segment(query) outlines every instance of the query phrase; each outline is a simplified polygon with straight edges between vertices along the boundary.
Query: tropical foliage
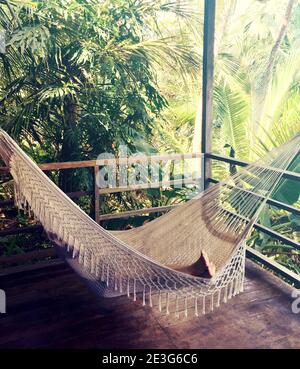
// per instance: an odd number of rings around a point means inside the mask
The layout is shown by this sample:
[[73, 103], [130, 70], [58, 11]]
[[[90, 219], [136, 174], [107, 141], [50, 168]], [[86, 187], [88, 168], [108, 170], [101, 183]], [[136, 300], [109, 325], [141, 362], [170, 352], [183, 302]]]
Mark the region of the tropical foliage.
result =
[[[184, 20], [193, 16], [193, 11], [188, 11], [183, 3], [180, 7], [176, 2], [127, 0], [105, 1], [53, 0], [49, 1], [1, 1], [0, 24], [6, 30], [7, 44], [6, 54], [1, 54], [0, 66], [2, 78], [0, 87], [1, 113], [0, 125], [22, 142], [38, 160], [65, 161], [94, 158], [102, 152], [113, 151], [123, 142], [134, 149], [135, 136], [149, 137], [154, 120], [166, 105], [167, 101], [157, 86], [155, 68], [159, 69], [161, 64], [168, 64], [169, 68], [186, 73], [200, 66], [198, 57], [188, 45], [176, 41], [176, 36], [159, 37], [155, 22], [160, 13], [175, 14]], [[65, 175], [60, 178], [60, 185], [65, 190], [72, 190], [75, 178]]]
[[[48, 0], [0, 0], [0, 28], [6, 31], [6, 53], [0, 53], [0, 125], [16, 138], [26, 151], [39, 162], [82, 160], [92, 158], [103, 152], [115, 152], [121, 144], [126, 144], [132, 152], [199, 152], [201, 137], [201, 64], [203, 13], [203, 2], [196, 0]], [[218, 0], [216, 25], [213, 139], [213, 151], [253, 162], [270, 149], [285, 142], [300, 130], [300, 32], [300, 0]], [[168, 189], [116, 194], [101, 200], [102, 213], [169, 204], [184, 200], [187, 195], [186, 191]], [[250, 240], [252, 246], [300, 274], [299, 252], [265, 235], [255, 232]], [[300, 223], [299, 216], [279, 209], [267, 207], [260, 218], [261, 223], [299, 242]], [[90, 188], [91, 183], [88, 171], [62, 171], [59, 175], [49, 174], [66, 191]], [[273, 197], [296, 208], [300, 206], [300, 188], [290, 180], [283, 180]], [[214, 162], [214, 177], [221, 178], [237, 168]], [[289, 169], [300, 173], [299, 158]], [[88, 212], [89, 202], [84, 197], [80, 203]], [[127, 226], [128, 221], [110, 225], [114, 228]], [[129, 221], [132, 226], [144, 222], [143, 218]]]
[[[300, 131], [300, 123], [299, 88], [300, 84], [299, 21], [300, 9], [299, 2], [295, 0], [281, 1], [273, 1], [245, 1], [241, 2], [231, 1], [224, 3], [223, 14], [227, 20], [223, 28], [222, 41], [218, 50], [218, 59], [220, 59], [220, 53], [225, 54], [235, 63], [236, 72], [230, 76], [230, 80], [217, 76], [215, 92], [215, 118], [219, 123], [219, 129], [215, 138], [215, 148], [226, 154], [226, 146], [231, 147], [231, 154], [243, 159], [254, 161], [267, 151], [282, 144]], [[291, 269], [296, 273], [300, 272], [299, 252], [291, 247], [264, 234], [255, 232], [250, 242], [253, 247]], [[260, 218], [261, 223], [277, 232], [299, 242], [299, 215], [291, 213], [268, 206]], [[300, 185], [290, 180], [283, 180], [272, 197], [295, 207], [299, 207]], [[299, 157], [288, 169], [296, 172], [300, 172]]]
[[[171, 29], [163, 34], [160, 28], [161, 24], [171, 18], [178, 21], [183, 26], [199, 23], [196, 11], [187, 1], [116, 0], [112, 1], [84, 0], [51, 0], [46, 2], [37, 0], [0, 0], [0, 32], [5, 31], [6, 51], [0, 53], [0, 126], [16, 138], [26, 151], [39, 162], [67, 161], [93, 159], [103, 152], [115, 152], [121, 144], [126, 144], [131, 151], [154, 149], [149, 144], [156, 121], [169, 102], [158, 82], [158, 71], [165, 68], [183, 78], [192, 78], [200, 68], [200, 58], [183, 34]], [[147, 193], [113, 195], [105, 203], [101, 201], [102, 211], [126, 210], [130, 207], [139, 207], [151, 204], [172, 202], [178, 192], [153, 190]], [[89, 189], [92, 185], [91, 177], [86, 170], [74, 170], [48, 174], [67, 192]], [[10, 221], [9, 210], [1, 214], [4, 228]], [[90, 211], [86, 198], [82, 198], [79, 203], [85, 210]], [[159, 17], [163, 22], [157, 24]], [[3, 240], [6, 245], [10, 240]]]
[[[300, 131], [300, 112], [299, 97], [300, 76], [299, 29], [300, 9], [299, 0], [271, 0], [267, 1], [249, 0], [239, 1], [233, 0], [217, 1], [216, 39], [215, 51], [214, 112], [213, 151], [250, 161], [256, 160], [267, 151], [284, 143]], [[187, 94], [179, 89], [177, 94], [169, 99], [170, 103], [166, 110], [166, 129], [156, 128], [162, 138], [161, 148], [166, 147], [171, 151], [200, 151], [201, 123], [201, 105], [199, 101], [199, 92], [196, 88]], [[262, 234], [255, 232], [250, 242], [252, 246], [299, 273], [299, 252], [290, 246], [285, 245]], [[299, 215], [268, 207], [262, 215], [259, 222], [296, 241], [299, 241]], [[285, 180], [280, 185], [273, 198], [299, 208], [300, 187], [295, 181]], [[213, 173], [215, 178], [224, 178], [230, 171], [239, 169], [217, 162], [213, 162]], [[299, 158], [289, 169], [300, 173]], [[195, 121], [197, 116], [195, 128], [190, 123]]]

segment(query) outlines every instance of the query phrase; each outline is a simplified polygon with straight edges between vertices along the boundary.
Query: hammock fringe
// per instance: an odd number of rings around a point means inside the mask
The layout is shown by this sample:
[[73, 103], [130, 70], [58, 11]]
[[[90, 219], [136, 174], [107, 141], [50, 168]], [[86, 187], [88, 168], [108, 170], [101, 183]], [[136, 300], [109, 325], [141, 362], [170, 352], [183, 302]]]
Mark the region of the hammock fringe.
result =
[[[74, 203], [53, 183], [4, 131], [0, 130], [0, 154], [9, 168], [14, 180], [14, 200], [17, 207], [30, 217], [34, 217], [41, 223], [58, 252], [97, 294], [109, 297], [124, 295], [131, 299], [151, 308], [157, 308], [162, 314], [188, 317], [190, 313], [197, 317], [213, 311], [244, 290], [245, 266], [245, 240], [261, 211], [266, 206], [266, 201], [277, 187], [284, 173], [299, 152], [300, 144], [300, 134], [281, 147], [274, 150], [258, 162], [245, 167], [235, 175], [210, 188], [185, 204], [141, 227], [127, 231], [117, 232], [108, 232], [97, 224]], [[188, 266], [194, 265], [204, 250], [217, 272], [210, 280], [186, 271]]]

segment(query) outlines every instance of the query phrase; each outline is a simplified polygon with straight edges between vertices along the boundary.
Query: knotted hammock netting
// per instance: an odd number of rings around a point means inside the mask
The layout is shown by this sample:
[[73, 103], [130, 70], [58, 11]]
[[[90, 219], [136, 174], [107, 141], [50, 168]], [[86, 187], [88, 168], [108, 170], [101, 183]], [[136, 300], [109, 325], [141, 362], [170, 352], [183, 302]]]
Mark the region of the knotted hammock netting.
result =
[[[55, 245], [60, 256], [64, 258], [98, 294], [108, 297], [119, 295], [125, 295], [157, 309], [166, 314], [183, 312], [186, 316], [190, 310], [197, 316], [212, 310], [243, 290], [245, 267], [245, 240], [266, 202], [276, 189], [284, 173], [299, 152], [300, 144], [300, 134], [280, 148], [275, 149], [257, 162], [241, 169], [238, 173], [204, 191], [194, 198], [164, 215], [138, 228], [124, 231], [109, 232], [94, 221], [54, 184], [5, 132], [0, 130], [0, 154], [9, 168], [14, 181], [16, 205], [27, 212], [31, 212], [42, 225]], [[216, 268], [216, 274], [210, 279], [188, 274], [177, 270], [181, 266], [196, 263], [203, 250]]]

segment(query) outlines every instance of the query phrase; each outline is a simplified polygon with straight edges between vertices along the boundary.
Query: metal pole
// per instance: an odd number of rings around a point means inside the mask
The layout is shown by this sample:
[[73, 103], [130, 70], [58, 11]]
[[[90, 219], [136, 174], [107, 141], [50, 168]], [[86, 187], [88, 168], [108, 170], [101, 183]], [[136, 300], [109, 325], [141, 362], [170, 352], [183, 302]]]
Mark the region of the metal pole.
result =
[[211, 177], [211, 163], [210, 159], [206, 157], [206, 154], [211, 152], [212, 132], [212, 122], [213, 100], [213, 89], [214, 67], [214, 49], [215, 27], [215, 12], [216, 4], [215, 0], [205, 0], [204, 25], [203, 59], [203, 70], [202, 93], [202, 125], [201, 150], [204, 156], [203, 164], [201, 170], [202, 174], [201, 174], [203, 186], [203, 189], [207, 188], [208, 184], [208, 178]]

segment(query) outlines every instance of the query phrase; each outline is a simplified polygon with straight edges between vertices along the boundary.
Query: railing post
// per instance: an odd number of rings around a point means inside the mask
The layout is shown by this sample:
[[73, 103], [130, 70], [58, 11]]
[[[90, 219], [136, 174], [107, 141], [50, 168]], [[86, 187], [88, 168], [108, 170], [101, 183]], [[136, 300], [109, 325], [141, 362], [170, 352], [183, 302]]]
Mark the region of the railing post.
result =
[[99, 192], [99, 188], [97, 182], [97, 178], [99, 171], [99, 167], [97, 164], [93, 169], [93, 189], [92, 208], [92, 215], [94, 220], [98, 223], [99, 223], [100, 211], [100, 205]]
[[204, 30], [203, 55], [203, 72], [202, 95], [202, 126], [201, 151], [204, 156], [204, 165], [202, 169], [203, 184], [204, 189], [209, 185], [207, 180], [211, 175], [211, 161], [206, 156], [206, 154], [211, 152], [212, 129], [213, 93], [214, 63], [214, 48], [215, 26], [215, 10], [216, 4], [215, 0], [205, 0]]
[[200, 190], [201, 192], [205, 190], [207, 181], [207, 178], [205, 178], [205, 167], [206, 163], [205, 159], [205, 155], [204, 152], [201, 156], [201, 161], [200, 163], [201, 167], [200, 184]]

